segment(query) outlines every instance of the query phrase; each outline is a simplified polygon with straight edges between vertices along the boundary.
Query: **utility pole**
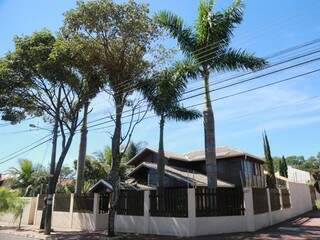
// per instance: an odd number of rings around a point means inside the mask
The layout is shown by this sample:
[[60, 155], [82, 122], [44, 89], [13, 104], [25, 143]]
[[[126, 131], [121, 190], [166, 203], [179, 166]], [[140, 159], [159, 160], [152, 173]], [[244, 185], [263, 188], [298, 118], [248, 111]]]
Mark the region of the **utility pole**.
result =
[[78, 159], [77, 164], [77, 170], [76, 181], [75, 194], [80, 195], [82, 191], [84, 182], [84, 169], [86, 153], [87, 143], [87, 131], [88, 133], [87, 126], [87, 120], [89, 104], [91, 104], [87, 101], [84, 106], [83, 121], [82, 125], [81, 132], [80, 142]]
[[57, 144], [58, 132], [60, 114], [61, 96], [61, 87], [60, 85], [58, 92], [57, 103], [57, 107], [55, 115], [54, 127], [53, 127], [52, 148], [51, 161], [50, 168], [50, 172], [48, 188], [46, 206], [45, 216], [44, 227], [44, 232], [46, 235], [50, 234], [51, 230], [52, 210], [53, 199], [53, 195], [55, 190], [54, 183], [55, 168]]

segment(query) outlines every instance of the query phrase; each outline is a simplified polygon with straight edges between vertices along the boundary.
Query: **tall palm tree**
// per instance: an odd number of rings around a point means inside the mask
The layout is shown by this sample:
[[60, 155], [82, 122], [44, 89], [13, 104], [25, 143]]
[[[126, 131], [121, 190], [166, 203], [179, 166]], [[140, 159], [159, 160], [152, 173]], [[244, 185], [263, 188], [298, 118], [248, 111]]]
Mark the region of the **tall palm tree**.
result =
[[163, 139], [165, 120], [187, 121], [194, 120], [201, 117], [201, 113], [196, 110], [191, 110], [184, 107], [178, 102], [186, 88], [187, 77], [187, 73], [180, 63], [172, 67], [161, 71], [154, 74], [151, 78], [144, 86], [143, 92], [147, 99], [151, 108], [160, 119], [159, 126], [160, 127], [159, 142], [157, 167], [158, 173], [158, 187], [163, 189], [163, 182], [165, 166], [164, 141]]
[[173, 37], [177, 39], [180, 48], [187, 58], [193, 61], [196, 69], [194, 73], [203, 79], [205, 95], [205, 106], [203, 111], [205, 140], [205, 146], [206, 168], [208, 179], [208, 188], [215, 188], [217, 185], [216, 147], [215, 136], [215, 131], [214, 116], [210, 96], [209, 81], [210, 73], [215, 72], [244, 69], [248, 69], [252, 70], [263, 67], [266, 63], [265, 59], [258, 58], [244, 50], [231, 48], [230, 44], [234, 28], [241, 23], [243, 16], [243, 3], [239, 0], [235, 0], [232, 5], [222, 12], [213, 12], [214, 0], [201, 0], [199, 4], [197, 20], [194, 27], [186, 27], [182, 19], [174, 14], [167, 11], [161, 11], [157, 14], [156, 19]]

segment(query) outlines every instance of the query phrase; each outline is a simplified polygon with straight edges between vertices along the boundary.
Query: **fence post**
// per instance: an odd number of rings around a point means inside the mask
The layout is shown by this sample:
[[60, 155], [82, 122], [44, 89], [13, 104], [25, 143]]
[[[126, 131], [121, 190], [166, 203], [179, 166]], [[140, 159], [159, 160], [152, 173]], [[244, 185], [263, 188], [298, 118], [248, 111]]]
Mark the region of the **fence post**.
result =
[[255, 222], [254, 215], [253, 200], [252, 189], [251, 187], [247, 187], [243, 189], [244, 195], [245, 216], [247, 228], [248, 233], [249, 232], [254, 232], [255, 230]]
[[267, 192], [268, 208], [268, 213], [269, 221], [269, 225], [272, 225], [273, 223], [272, 214], [271, 203], [270, 194], [270, 190], [271, 189], [267, 188]]
[[69, 221], [70, 227], [72, 230], [73, 222], [73, 213], [74, 199], [74, 195], [75, 194], [71, 193], [70, 197], [70, 201], [69, 216]]
[[278, 189], [279, 193], [280, 206], [280, 210], [281, 210], [285, 209], [283, 207], [282, 195], [282, 193], [281, 189]]
[[193, 188], [189, 188], [188, 191], [188, 211], [189, 229], [189, 237], [195, 236], [196, 234], [197, 229], [196, 224], [196, 202], [195, 189]]
[[97, 230], [97, 223], [98, 219], [97, 215], [99, 214], [99, 204], [100, 198], [98, 193], [94, 193], [93, 209], [94, 221], [94, 230]]
[[150, 218], [149, 220], [150, 214], [150, 197], [149, 199], [150, 192], [151, 191], [147, 190], [145, 191], [144, 192], [144, 234], [148, 234], [149, 232], [149, 222]]

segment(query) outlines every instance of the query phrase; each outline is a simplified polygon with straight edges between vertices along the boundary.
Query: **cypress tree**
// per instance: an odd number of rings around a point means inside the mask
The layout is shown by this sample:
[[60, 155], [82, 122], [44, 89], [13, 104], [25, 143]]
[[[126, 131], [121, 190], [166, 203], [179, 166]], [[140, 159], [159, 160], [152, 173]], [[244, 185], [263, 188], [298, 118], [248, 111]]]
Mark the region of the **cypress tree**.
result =
[[275, 188], [276, 186], [276, 182], [274, 169], [274, 165], [273, 160], [271, 154], [270, 147], [267, 135], [265, 131], [264, 130], [263, 138], [264, 152], [266, 161], [266, 165], [268, 173], [267, 182], [267, 186], [270, 188]]
[[283, 155], [282, 157], [282, 162], [281, 160], [282, 164], [281, 163], [282, 167], [282, 171], [283, 175], [281, 175], [287, 178], [288, 176], [288, 169], [285, 157]]

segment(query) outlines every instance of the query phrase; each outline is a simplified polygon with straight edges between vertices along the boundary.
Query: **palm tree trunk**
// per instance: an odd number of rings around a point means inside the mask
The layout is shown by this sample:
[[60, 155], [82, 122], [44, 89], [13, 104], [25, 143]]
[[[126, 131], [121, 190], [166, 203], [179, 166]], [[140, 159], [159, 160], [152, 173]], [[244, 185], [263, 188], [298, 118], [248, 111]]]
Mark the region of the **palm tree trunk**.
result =
[[77, 164], [77, 174], [75, 192], [78, 195], [80, 195], [82, 191], [84, 182], [84, 167], [86, 154], [87, 142], [87, 131], [88, 133], [87, 126], [87, 121], [89, 105], [89, 101], [87, 101], [84, 106], [83, 119], [82, 127], [81, 130], [81, 134], [79, 150], [79, 154]]
[[163, 188], [164, 184], [164, 174], [165, 168], [164, 157], [164, 145], [163, 140], [164, 128], [164, 124], [165, 120], [163, 114], [160, 118], [160, 122], [159, 124], [160, 128], [159, 139], [158, 158], [157, 164], [158, 174], [158, 188], [161, 189]]
[[214, 116], [211, 103], [209, 88], [209, 71], [204, 71], [203, 75], [205, 91], [205, 107], [203, 112], [205, 141], [205, 149], [206, 167], [206, 171], [208, 182], [208, 188], [212, 189], [217, 187], [217, 173], [216, 152], [215, 131], [215, 127]]

